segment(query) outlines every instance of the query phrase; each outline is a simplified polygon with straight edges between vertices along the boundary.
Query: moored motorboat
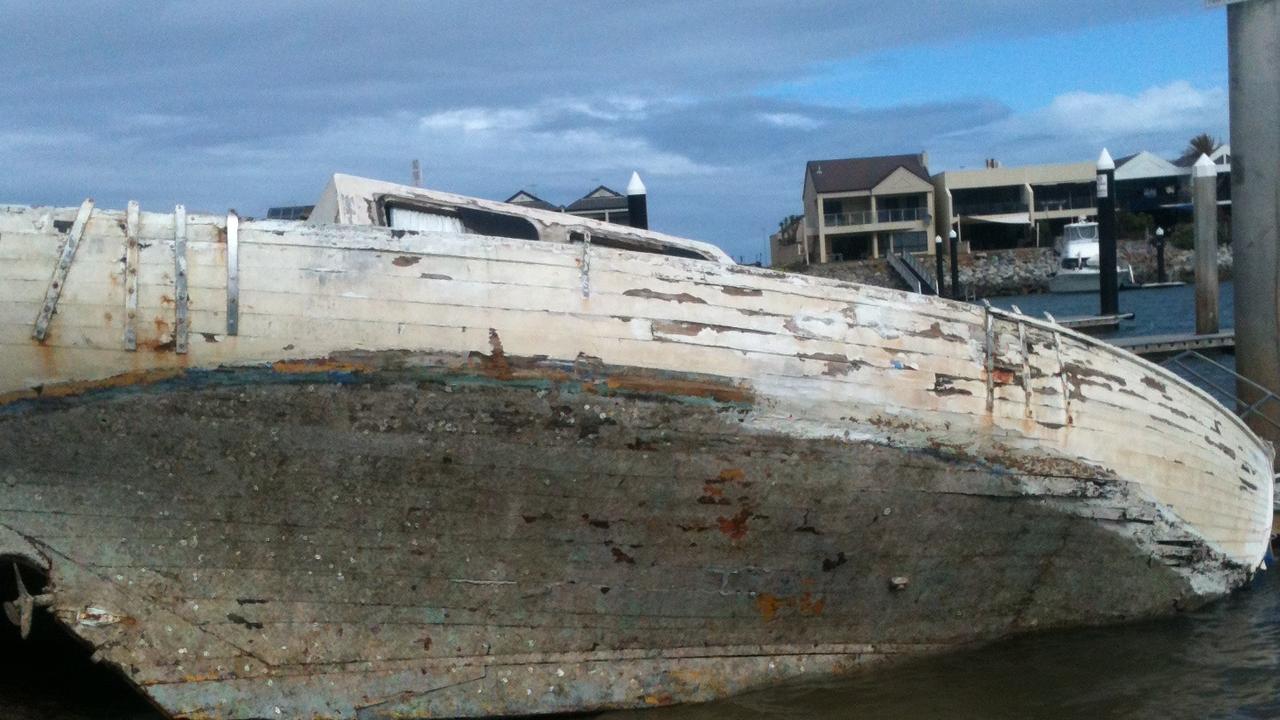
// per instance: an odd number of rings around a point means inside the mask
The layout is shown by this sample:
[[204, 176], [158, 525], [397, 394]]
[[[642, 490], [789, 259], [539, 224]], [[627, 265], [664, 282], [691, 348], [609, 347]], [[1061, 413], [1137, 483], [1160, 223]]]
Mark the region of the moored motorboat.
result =
[[[1098, 223], [1081, 221], [1064, 225], [1064, 234], [1055, 245], [1058, 267], [1049, 275], [1048, 292], [1059, 293], [1099, 292], [1101, 284], [1100, 276]], [[1117, 266], [1117, 281], [1121, 289], [1139, 287], [1131, 265], [1123, 268]]]
[[44, 608], [173, 717], [387, 718], [534, 714], [700, 701], [783, 681], [848, 673], [868, 664], [944, 650], [1032, 629], [1118, 622], [1192, 609], [1245, 583], [1264, 557], [1272, 521], [1272, 450], [1212, 398], [1162, 368], [1047, 321], [931, 297], [735, 265], [714, 246], [572, 216], [337, 175], [305, 223], [171, 212], [6, 208], [0, 222], [0, 556], [46, 579], [9, 605], [19, 625]]

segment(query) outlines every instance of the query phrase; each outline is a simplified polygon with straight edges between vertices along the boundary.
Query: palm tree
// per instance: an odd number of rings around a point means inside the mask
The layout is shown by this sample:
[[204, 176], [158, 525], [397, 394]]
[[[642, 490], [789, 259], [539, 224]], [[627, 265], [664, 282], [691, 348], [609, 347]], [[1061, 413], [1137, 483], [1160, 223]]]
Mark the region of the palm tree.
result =
[[1210, 156], [1222, 146], [1213, 136], [1206, 133], [1201, 133], [1191, 138], [1186, 149], [1183, 154], [1183, 159], [1198, 159], [1202, 154]]

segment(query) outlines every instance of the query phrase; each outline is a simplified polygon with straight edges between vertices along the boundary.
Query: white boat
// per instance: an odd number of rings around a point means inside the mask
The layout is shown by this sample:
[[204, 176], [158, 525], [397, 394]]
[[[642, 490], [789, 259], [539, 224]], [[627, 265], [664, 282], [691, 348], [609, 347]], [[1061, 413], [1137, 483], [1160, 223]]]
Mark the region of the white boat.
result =
[[[1048, 288], [1051, 293], [1099, 292], [1100, 287], [1099, 242], [1098, 223], [1082, 221], [1065, 225], [1063, 234], [1055, 246], [1055, 252], [1058, 256], [1058, 267], [1050, 277]], [[1122, 288], [1137, 285], [1131, 265], [1122, 269], [1117, 265], [1117, 281]]]
[[1130, 621], [1194, 609], [1247, 583], [1263, 559], [1272, 526], [1274, 450], [1208, 395], [1165, 369], [1048, 321], [930, 296], [740, 266], [708, 244], [547, 211], [336, 175], [306, 223], [129, 209], [0, 207], [0, 557], [21, 567], [23, 584], [5, 567], [7, 615], [25, 630], [45, 611], [168, 715], [187, 718], [421, 718], [578, 712], [702, 701], [776, 683], [833, 677], [903, 657], [936, 653], [1031, 630]]

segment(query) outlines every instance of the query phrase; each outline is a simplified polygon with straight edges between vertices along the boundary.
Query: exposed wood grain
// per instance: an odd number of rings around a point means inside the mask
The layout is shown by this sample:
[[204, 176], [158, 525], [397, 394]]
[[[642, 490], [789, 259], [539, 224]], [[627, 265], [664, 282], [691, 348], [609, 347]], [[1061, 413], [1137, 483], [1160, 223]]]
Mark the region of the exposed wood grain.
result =
[[68, 233], [60, 256], [46, 290], [44, 302], [35, 321], [32, 336], [36, 341], [44, 340], [50, 323], [57, 308], [57, 304], [93, 208], [93, 199], [86, 199], [82, 204], [73, 225]]

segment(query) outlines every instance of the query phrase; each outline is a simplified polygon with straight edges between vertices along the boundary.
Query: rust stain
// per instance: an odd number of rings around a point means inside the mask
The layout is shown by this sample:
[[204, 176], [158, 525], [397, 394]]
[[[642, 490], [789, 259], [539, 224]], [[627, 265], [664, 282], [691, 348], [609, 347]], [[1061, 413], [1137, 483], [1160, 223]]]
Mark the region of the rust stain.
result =
[[1017, 381], [1017, 375], [1014, 371], [1002, 368], [995, 368], [992, 372], [993, 383], [1002, 385], [1015, 384]]
[[183, 370], [176, 368], [166, 368], [134, 371], [124, 373], [100, 380], [67, 382], [41, 386], [35, 388], [0, 394], [0, 406], [16, 401], [43, 398], [60, 398], [76, 396], [90, 391], [140, 385], [150, 384], [178, 377], [183, 374]]
[[765, 622], [773, 621], [782, 605], [781, 599], [769, 593], [762, 593], [757, 596], [755, 601], [757, 608], [762, 618]]
[[742, 483], [745, 479], [745, 472], [739, 468], [727, 468], [722, 470], [718, 473], [717, 478], [708, 482], [722, 484], [732, 482]]
[[737, 514], [730, 518], [718, 517], [717, 520], [720, 532], [735, 541], [742, 539], [747, 533], [748, 528], [747, 523], [751, 516], [750, 508], [743, 507]]
[[491, 349], [491, 354], [484, 358], [483, 364], [486, 372], [497, 379], [508, 380], [515, 376], [506, 357], [502, 343], [496, 329], [489, 328], [489, 341]]
[[369, 365], [347, 361], [342, 361], [330, 358], [323, 358], [319, 359], [293, 360], [281, 360], [272, 364], [272, 370], [279, 373], [292, 374], [299, 374], [323, 372], [357, 372], [366, 371], [371, 369]]
[[414, 265], [421, 261], [421, 257], [415, 256], [402, 255], [395, 258], [392, 262], [392, 264], [398, 267], [406, 267]]
[[171, 296], [167, 295], [161, 295], [160, 300], [160, 304], [165, 305], [171, 306], [174, 304], [174, 300]]
[[737, 402], [750, 403], [754, 401], [754, 396], [750, 391], [733, 385], [704, 381], [662, 378], [633, 375], [614, 375], [606, 379], [605, 384], [610, 390], [658, 395], [682, 396], [711, 398], [723, 402]]
[[706, 304], [706, 301], [698, 297], [688, 293], [680, 293], [676, 294], [659, 292], [646, 288], [632, 289], [624, 291], [623, 296], [651, 299], [655, 299], [680, 303]]
[[113, 314], [110, 312], [104, 312], [104, 320], [109, 323], [113, 320]]
[[806, 591], [802, 595], [791, 597], [762, 593], [756, 596], [755, 602], [758, 611], [765, 622], [770, 622], [779, 616], [780, 612], [786, 609], [794, 610], [796, 614], [808, 617], [816, 617], [821, 616], [825, 608], [825, 599], [819, 598], [815, 599], [811, 592]]

